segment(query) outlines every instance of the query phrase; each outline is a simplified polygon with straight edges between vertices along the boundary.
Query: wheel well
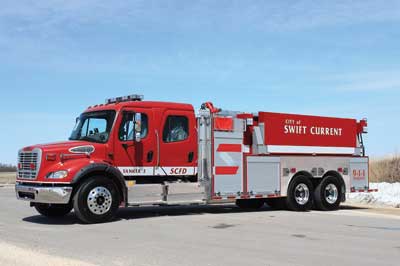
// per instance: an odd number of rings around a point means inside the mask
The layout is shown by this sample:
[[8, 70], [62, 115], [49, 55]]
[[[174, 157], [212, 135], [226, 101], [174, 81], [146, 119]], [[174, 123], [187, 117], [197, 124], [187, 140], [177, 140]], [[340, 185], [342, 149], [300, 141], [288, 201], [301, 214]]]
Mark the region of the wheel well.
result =
[[314, 184], [315, 177], [314, 179], [312, 175], [310, 175], [312, 174], [308, 172], [304, 170], [298, 172], [293, 176], [288, 184], [287, 188], [289, 189], [289, 187], [292, 181], [298, 176], [304, 176], [310, 179], [314, 186], [315, 188], [315, 182]]
[[302, 175], [307, 177], [311, 179], [313, 179], [313, 176], [311, 175], [312, 174], [306, 171], [300, 171], [298, 172], [292, 177], [290, 182], [296, 177]]
[[118, 183], [117, 177], [112, 174], [108, 172], [102, 171], [92, 171], [85, 175], [80, 178], [79, 179], [74, 185], [73, 193], [72, 194], [71, 198], [72, 200], [74, 196], [77, 191], [77, 188], [79, 188], [81, 184], [85, 182], [87, 180], [96, 176], [104, 176], [112, 180], [113, 182], [116, 186], [118, 190], [119, 194], [121, 196], [120, 200], [121, 202], [125, 200], [124, 197], [124, 189], [121, 185], [119, 181]]

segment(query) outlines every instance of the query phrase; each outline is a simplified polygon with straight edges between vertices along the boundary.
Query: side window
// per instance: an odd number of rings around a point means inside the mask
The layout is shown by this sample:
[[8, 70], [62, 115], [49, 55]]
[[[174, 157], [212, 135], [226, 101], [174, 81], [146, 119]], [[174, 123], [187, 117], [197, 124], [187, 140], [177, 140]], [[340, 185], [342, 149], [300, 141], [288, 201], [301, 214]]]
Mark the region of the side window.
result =
[[[122, 141], [129, 141], [134, 139], [134, 125], [133, 121], [134, 119], [135, 113], [131, 112], [124, 112], [122, 121], [120, 126], [119, 133], [119, 139]], [[141, 117], [142, 121], [141, 130], [141, 137], [142, 139], [146, 137], [148, 132], [148, 118], [146, 114], [142, 113]]]
[[163, 141], [167, 143], [174, 142], [182, 141], [187, 139], [189, 134], [188, 127], [189, 129], [188, 122], [188, 118], [184, 116], [168, 116], [165, 123], [163, 131]]

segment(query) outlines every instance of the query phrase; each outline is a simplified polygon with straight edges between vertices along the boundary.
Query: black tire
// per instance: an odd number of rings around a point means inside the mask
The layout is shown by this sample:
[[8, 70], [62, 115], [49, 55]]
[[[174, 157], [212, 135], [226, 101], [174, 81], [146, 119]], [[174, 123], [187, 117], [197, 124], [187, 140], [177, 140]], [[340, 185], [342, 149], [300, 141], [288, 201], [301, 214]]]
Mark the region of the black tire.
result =
[[259, 209], [264, 206], [265, 201], [262, 199], [238, 199], [240, 200], [236, 200], [236, 204], [239, 208], [249, 210], [255, 210]]
[[[79, 188], [74, 197], [74, 203], [73, 201], [74, 210], [79, 220], [85, 223], [101, 223], [108, 222], [114, 219], [120, 204], [120, 198], [117, 186], [115, 184], [111, 179], [101, 176], [97, 176], [89, 179], [82, 183]], [[88, 197], [90, 192], [93, 197]], [[95, 203], [89, 201], [89, 199], [95, 201]]]
[[270, 207], [275, 210], [283, 210], [287, 208], [286, 203], [286, 198], [269, 198], [267, 199], [266, 200], [266, 204]]
[[[341, 188], [341, 183], [337, 177], [331, 176], [327, 176], [322, 180], [316, 188], [314, 192], [314, 198], [315, 208], [319, 210], [326, 211], [331, 211], [339, 209], [342, 197]], [[330, 186], [330, 189], [327, 188]], [[336, 189], [336, 194], [335, 192]]]
[[39, 203], [35, 203], [34, 207], [40, 214], [47, 217], [54, 218], [62, 217], [70, 213], [72, 209], [72, 204], [49, 204]]
[[[290, 183], [288, 188], [288, 192], [286, 200], [286, 204], [289, 210], [296, 211], [307, 211], [311, 209], [313, 204], [313, 185], [311, 181], [308, 177], [301, 175], [294, 177]], [[304, 198], [304, 202], [299, 202], [296, 198], [296, 194], [300, 198]], [[308, 194], [308, 197], [305, 196]], [[297, 188], [300, 187], [300, 189]]]

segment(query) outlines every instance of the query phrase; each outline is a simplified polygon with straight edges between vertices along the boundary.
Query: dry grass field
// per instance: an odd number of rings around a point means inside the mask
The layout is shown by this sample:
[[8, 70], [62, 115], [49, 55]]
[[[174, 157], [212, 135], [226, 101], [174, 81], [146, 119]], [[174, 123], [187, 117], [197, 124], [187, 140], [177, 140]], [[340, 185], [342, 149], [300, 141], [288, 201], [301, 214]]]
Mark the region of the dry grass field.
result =
[[374, 159], [370, 161], [370, 182], [387, 182], [389, 183], [400, 182], [400, 157], [399, 155], [395, 155], [393, 156], [388, 158], [378, 159]]
[[15, 172], [0, 172], [0, 184], [13, 184], [15, 182], [16, 174]]

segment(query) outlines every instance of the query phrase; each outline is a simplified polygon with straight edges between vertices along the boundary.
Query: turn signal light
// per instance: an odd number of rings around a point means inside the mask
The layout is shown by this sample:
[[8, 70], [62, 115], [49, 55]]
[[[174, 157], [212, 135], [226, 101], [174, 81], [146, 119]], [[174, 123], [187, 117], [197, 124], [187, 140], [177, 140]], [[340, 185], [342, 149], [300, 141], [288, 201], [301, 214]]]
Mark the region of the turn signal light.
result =
[[47, 154], [46, 156], [46, 160], [49, 161], [56, 161], [57, 157], [56, 154]]

